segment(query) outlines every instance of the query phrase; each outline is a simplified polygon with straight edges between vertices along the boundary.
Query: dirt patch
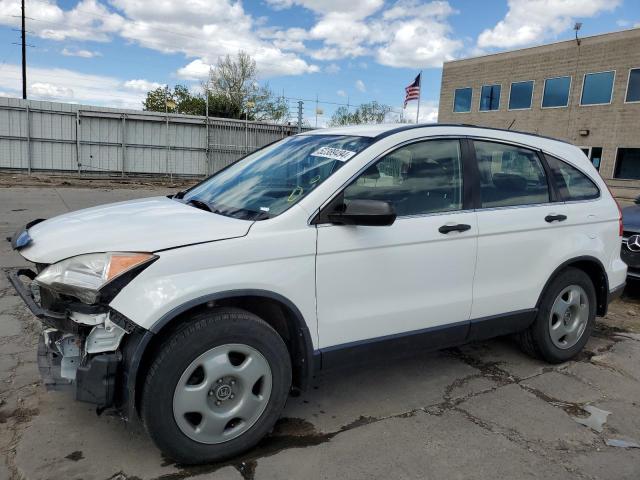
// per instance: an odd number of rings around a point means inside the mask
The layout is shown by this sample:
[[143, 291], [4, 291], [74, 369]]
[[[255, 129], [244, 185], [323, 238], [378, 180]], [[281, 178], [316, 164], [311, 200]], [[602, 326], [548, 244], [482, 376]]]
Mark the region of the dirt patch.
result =
[[0, 172], [0, 188], [19, 187], [48, 187], [63, 188], [67, 187], [84, 188], [131, 189], [143, 187], [148, 188], [170, 188], [183, 189], [191, 186], [198, 182], [201, 178], [168, 177], [163, 175], [138, 177], [82, 174], [73, 173], [55, 174], [44, 174], [40, 173], [29, 175], [21, 173]]
[[65, 458], [76, 462], [83, 459], [84, 458], [83, 453], [82, 451], [75, 451], [65, 456]]
[[633, 282], [628, 285], [624, 293], [622, 298], [611, 303], [607, 315], [601, 322], [618, 331], [624, 331], [634, 333], [640, 333], [640, 282]]

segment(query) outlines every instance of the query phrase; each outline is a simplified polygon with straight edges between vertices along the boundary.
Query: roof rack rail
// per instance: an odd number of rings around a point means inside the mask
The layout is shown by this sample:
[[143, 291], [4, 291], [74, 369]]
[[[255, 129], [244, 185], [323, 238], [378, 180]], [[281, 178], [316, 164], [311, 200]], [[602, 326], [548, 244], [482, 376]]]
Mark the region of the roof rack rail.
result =
[[571, 145], [571, 143], [563, 140], [534, 133], [516, 130], [511, 130], [502, 128], [460, 123], [433, 123], [431, 124], [414, 124], [402, 126], [382, 132], [373, 138], [377, 140], [408, 130], [419, 128], [440, 127], [462, 127], [509, 132], [526, 135], [552, 140]]

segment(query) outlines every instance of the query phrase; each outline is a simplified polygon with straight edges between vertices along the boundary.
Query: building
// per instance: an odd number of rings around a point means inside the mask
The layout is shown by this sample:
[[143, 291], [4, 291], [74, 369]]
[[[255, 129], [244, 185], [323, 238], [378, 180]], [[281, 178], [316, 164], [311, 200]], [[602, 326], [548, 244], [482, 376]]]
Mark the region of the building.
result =
[[634, 29], [473, 58], [452, 61], [444, 64], [440, 96], [438, 121], [442, 123], [464, 123], [530, 132], [565, 140], [581, 147], [619, 198], [630, 199], [640, 194], [640, 29]]

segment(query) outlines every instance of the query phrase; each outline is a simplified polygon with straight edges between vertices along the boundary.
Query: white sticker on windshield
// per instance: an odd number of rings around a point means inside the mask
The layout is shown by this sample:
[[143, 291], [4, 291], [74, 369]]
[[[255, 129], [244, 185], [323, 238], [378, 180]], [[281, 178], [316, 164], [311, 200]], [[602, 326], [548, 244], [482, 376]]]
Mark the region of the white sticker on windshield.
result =
[[356, 152], [337, 148], [329, 147], [323, 147], [310, 154], [311, 156], [315, 156], [333, 159], [345, 162], [347, 161], [356, 154]]

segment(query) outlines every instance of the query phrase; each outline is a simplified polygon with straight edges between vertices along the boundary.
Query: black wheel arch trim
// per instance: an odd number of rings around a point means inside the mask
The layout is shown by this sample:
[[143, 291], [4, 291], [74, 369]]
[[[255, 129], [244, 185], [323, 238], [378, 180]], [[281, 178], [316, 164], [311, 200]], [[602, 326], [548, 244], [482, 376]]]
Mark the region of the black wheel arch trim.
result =
[[188, 301], [174, 308], [160, 317], [132, 346], [126, 369], [127, 373], [124, 385], [128, 399], [128, 417], [133, 419], [137, 411], [137, 387], [139, 383], [140, 366], [153, 337], [172, 321], [181, 314], [195, 307], [202, 306], [209, 302], [241, 297], [260, 297], [276, 301], [286, 306], [293, 315], [293, 319], [296, 325], [295, 342], [300, 363], [293, 368], [298, 370], [299, 376], [296, 387], [302, 390], [307, 389], [310, 381], [318, 367], [319, 359], [318, 352], [314, 351], [310, 332], [302, 314], [296, 305], [289, 299], [277, 293], [271, 291], [255, 289], [238, 289], [218, 292], [198, 297]]
[[543, 288], [540, 293], [536, 304], [536, 308], [539, 308], [543, 297], [549, 286], [553, 280], [560, 272], [573, 264], [581, 262], [590, 262], [596, 264], [599, 268], [604, 280], [603, 284], [599, 286], [594, 283], [594, 287], [596, 290], [596, 311], [598, 316], [603, 316], [607, 314], [609, 299], [609, 282], [607, 272], [601, 261], [595, 257], [586, 255], [572, 258], [567, 260], [558, 266], [548, 278]]

